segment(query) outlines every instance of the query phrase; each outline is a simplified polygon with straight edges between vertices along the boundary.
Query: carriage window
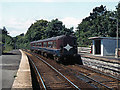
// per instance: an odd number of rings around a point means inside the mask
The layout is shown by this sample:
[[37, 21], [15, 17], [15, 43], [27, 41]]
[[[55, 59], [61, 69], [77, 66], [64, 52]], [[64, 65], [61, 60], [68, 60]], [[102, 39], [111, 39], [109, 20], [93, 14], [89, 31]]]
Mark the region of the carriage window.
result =
[[53, 42], [48, 42], [48, 47], [51, 48], [53, 47]]
[[38, 46], [38, 43], [36, 43], [36, 46]]
[[37, 43], [37, 46], [39, 46], [39, 43]]
[[43, 47], [47, 47], [47, 42], [44, 42], [43, 45]]
[[40, 48], [42, 45], [40, 42], [39, 44]]
[[56, 48], [56, 42], [53, 42], [53, 48]]

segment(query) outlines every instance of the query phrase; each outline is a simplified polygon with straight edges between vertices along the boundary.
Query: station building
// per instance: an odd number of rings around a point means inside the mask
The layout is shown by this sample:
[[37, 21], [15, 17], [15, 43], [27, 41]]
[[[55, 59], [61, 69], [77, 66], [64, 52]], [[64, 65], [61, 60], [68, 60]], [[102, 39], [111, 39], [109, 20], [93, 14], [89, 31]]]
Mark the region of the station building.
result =
[[[92, 47], [92, 51], [93, 55], [107, 56], [110, 55], [111, 56], [115, 56], [117, 46], [117, 39], [112, 37], [91, 37], [88, 39], [91, 39], [93, 44]], [[120, 37], [118, 40], [119, 41], [118, 45], [119, 49], [119, 55], [120, 53]]]

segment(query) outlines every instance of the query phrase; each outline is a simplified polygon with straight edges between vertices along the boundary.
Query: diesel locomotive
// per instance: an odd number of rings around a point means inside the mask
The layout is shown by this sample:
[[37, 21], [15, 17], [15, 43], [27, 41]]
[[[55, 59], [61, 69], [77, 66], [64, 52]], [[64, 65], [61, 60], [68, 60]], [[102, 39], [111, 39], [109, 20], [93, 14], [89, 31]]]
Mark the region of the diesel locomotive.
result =
[[46, 57], [48, 57], [52, 56], [54, 59], [55, 60], [58, 62], [77, 62], [81, 63], [81, 59], [80, 55], [77, 54], [77, 46], [76, 37], [72, 35], [62, 35], [60, 36], [53, 37], [46, 39], [40, 40], [31, 42], [30, 45], [31, 45], [31, 49], [32, 51], [36, 51], [42, 55]]

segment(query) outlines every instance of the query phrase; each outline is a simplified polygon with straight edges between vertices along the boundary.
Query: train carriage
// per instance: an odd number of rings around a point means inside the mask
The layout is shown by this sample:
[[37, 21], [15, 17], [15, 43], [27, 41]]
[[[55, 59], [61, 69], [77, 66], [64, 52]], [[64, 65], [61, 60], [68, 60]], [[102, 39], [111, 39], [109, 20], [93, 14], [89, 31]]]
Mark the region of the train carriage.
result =
[[79, 57], [80, 59], [80, 57], [77, 53], [77, 48], [76, 37], [72, 35], [62, 35], [60, 36], [54, 37], [46, 39], [35, 41], [34, 41], [29, 44], [31, 44], [31, 48], [32, 52], [33, 50], [38, 52], [43, 55], [47, 57], [48, 56], [53, 56], [56, 61], [59, 62], [67, 62], [67, 61], [69, 62], [72, 57], [73, 63], [75, 59]]

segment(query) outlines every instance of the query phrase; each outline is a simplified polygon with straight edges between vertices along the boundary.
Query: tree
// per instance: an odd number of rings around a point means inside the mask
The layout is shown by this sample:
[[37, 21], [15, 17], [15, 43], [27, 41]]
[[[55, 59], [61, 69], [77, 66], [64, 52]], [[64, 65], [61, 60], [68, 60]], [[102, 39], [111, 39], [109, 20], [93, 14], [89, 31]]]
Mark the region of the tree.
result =
[[[116, 35], [116, 20], [111, 20], [110, 17], [115, 17], [116, 15], [116, 11], [107, 11], [106, 6], [101, 5], [100, 7], [95, 7], [92, 12], [91, 14], [90, 12], [90, 16], [89, 16], [84, 19], [83, 20], [80, 24], [79, 23], [77, 29], [76, 33], [76, 37], [79, 39], [77, 39], [79, 43], [77, 44], [82, 45], [90, 45], [91, 41], [87, 39], [90, 37], [100, 36], [101, 37], [115, 37]], [[120, 13], [120, 6], [119, 6], [120, 4], [118, 4], [117, 11], [118, 12]], [[118, 18], [120, 15], [120, 14], [118, 14]]]
[[116, 11], [118, 22], [119, 30], [118, 28], [119, 32], [119, 38], [120, 36], [120, 1], [116, 7], [117, 11]]
[[7, 35], [8, 33], [7, 29], [4, 27], [3, 26], [2, 33], [3, 34]]
[[53, 19], [52, 21], [48, 23], [48, 28], [47, 26], [46, 30], [45, 34], [46, 32], [46, 37], [49, 38], [50, 37], [62, 35], [69, 34], [73, 33], [73, 27], [69, 29], [64, 26], [66, 25], [63, 25], [62, 21], [60, 21], [57, 19]]
[[33, 41], [38, 40], [45, 38], [45, 31], [48, 24], [48, 21], [41, 19], [43, 20], [38, 20], [28, 28], [28, 30], [25, 36], [29, 41]]

